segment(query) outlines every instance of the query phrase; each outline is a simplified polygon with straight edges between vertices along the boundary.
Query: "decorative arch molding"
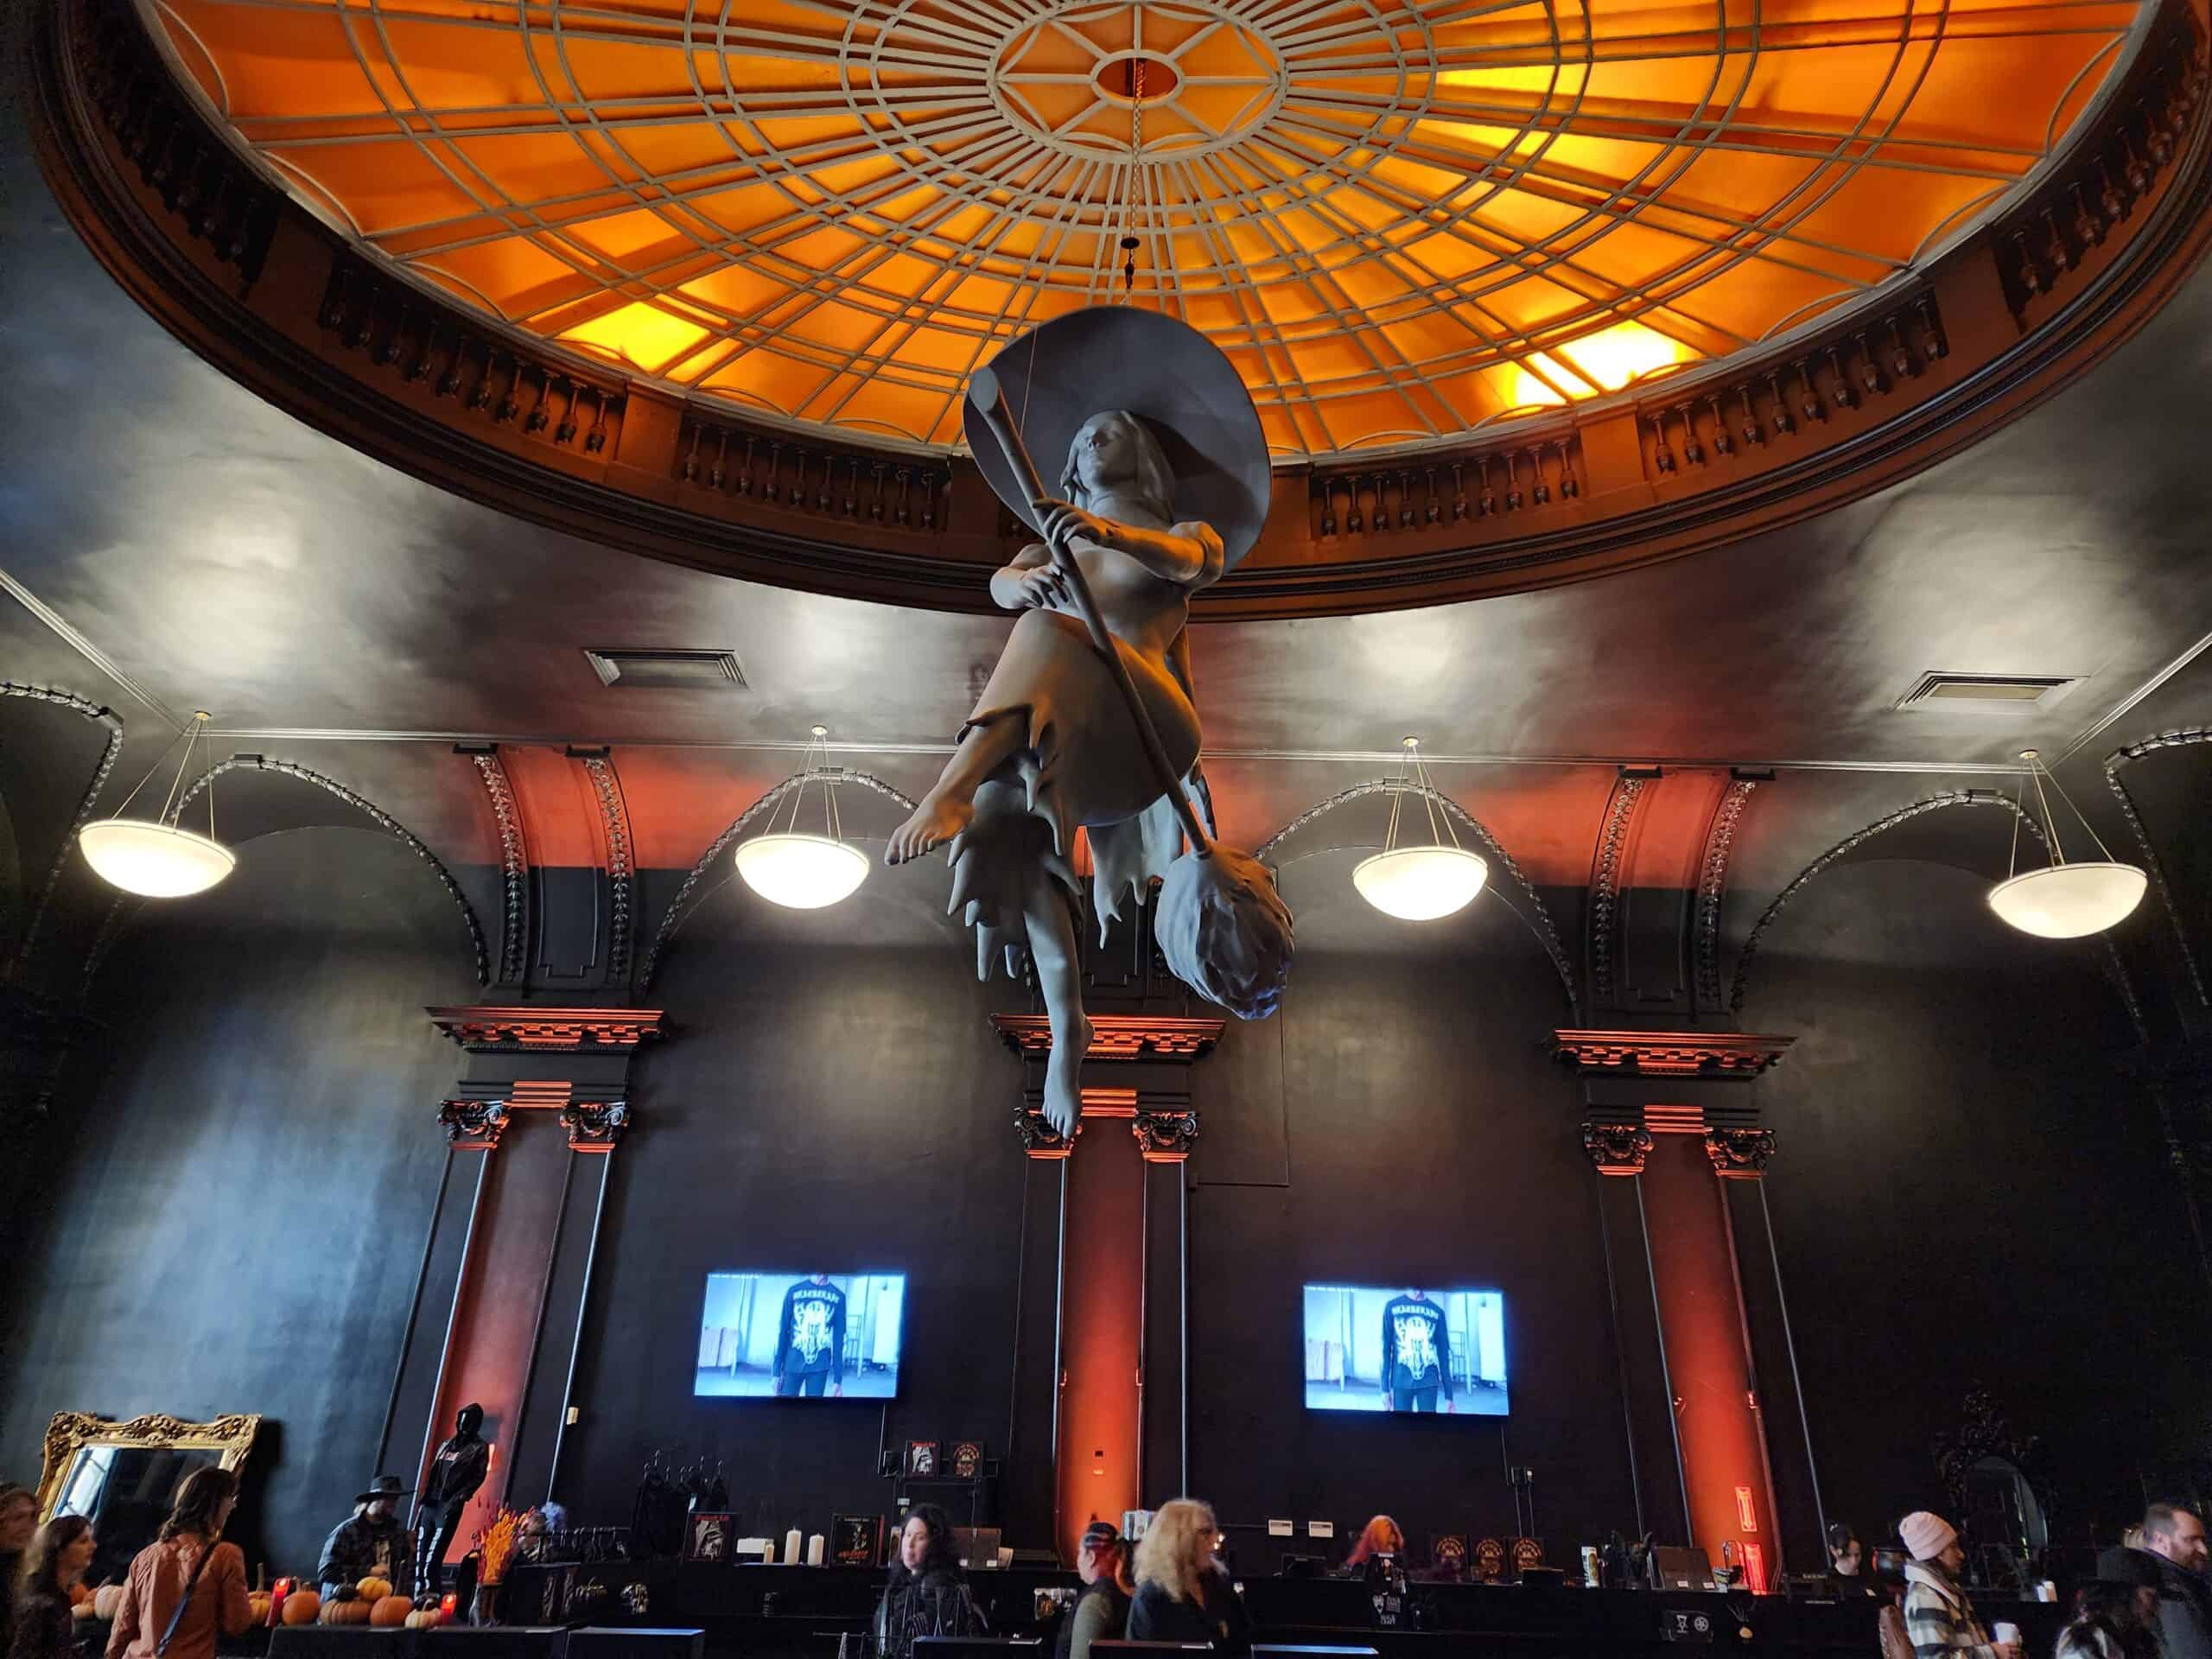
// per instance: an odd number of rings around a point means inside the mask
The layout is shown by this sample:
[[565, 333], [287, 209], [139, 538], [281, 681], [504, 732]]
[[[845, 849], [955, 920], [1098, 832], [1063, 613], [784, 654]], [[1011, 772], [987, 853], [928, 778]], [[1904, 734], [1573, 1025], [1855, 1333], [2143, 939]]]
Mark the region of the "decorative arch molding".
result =
[[[190, 803], [208, 788], [216, 778], [236, 770], [252, 770], [294, 779], [320, 789], [365, 816], [378, 829], [397, 839], [426, 864], [458, 908], [469, 935], [478, 984], [490, 984], [491, 959], [485, 934], [471, 904], [447, 867], [416, 836], [372, 802], [334, 779], [297, 763], [248, 754], [235, 754], [199, 773], [167, 813], [163, 821], [174, 826]], [[126, 904], [125, 897], [118, 895], [87, 958], [84, 974], [84, 988], [87, 995], [108, 950], [120, 932]]]
[[877, 791], [911, 812], [917, 803], [882, 779], [868, 773], [831, 769], [826, 772], [798, 772], [772, 785], [731, 821], [696, 861], [661, 917], [652, 942], [642, 958], [637, 987], [639, 995], [650, 992], [664, 949], [688, 915], [684, 906], [707, 871], [762, 813], [804, 783], [826, 779], [837, 785], [854, 784]]
[[19, 977], [28, 971], [38, 937], [65, 865], [118, 759], [124, 738], [124, 722], [111, 709], [63, 688], [0, 681], [0, 697], [19, 697], [63, 708], [101, 727], [106, 734], [104, 748], [72, 820], [30, 908], [10, 972]]
[[1421, 796], [1441, 809], [1480, 843], [1492, 861], [1507, 874], [1527, 898], [1529, 910], [1510, 905], [1506, 906], [1529, 928], [1557, 973], [1572, 1014], [1580, 1020], [1579, 998], [1568, 956], [1537, 890], [1490, 829], [1452, 798], [1431, 786], [1400, 783], [1394, 779], [1377, 779], [1352, 786], [1323, 800], [1281, 828], [1255, 851], [1255, 858], [1266, 861], [1283, 842], [1340, 806], [1373, 795], [1402, 792]]
[[1887, 813], [1842, 838], [1815, 859], [1775, 896], [1751, 930], [1738, 958], [1728, 1006], [1732, 1014], [1741, 1014], [1746, 996], [1749, 971], [1763, 935], [1789, 902], [1830, 866], [1876, 837], [1905, 823], [1946, 809], [1972, 806], [2000, 808], [2012, 813], [2021, 826], [2038, 842], [2048, 843], [2044, 826], [2011, 798], [1993, 791], [1968, 789], [1942, 791]]
[[2133, 796], [2120, 774], [2122, 767], [2160, 751], [2212, 742], [2212, 728], [2200, 726], [2171, 729], [2118, 749], [2105, 760], [2102, 769], [2107, 786], [2118, 800], [2171, 926], [2187, 976], [2201, 1006], [2212, 1009], [2212, 998], [2172, 894], [2165, 870]]

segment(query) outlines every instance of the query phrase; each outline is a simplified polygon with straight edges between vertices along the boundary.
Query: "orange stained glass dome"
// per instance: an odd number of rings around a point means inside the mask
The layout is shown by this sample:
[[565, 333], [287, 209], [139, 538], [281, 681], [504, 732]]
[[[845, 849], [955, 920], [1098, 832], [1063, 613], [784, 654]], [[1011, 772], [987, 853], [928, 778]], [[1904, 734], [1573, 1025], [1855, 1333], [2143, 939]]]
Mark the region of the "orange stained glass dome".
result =
[[1427, 443], [1768, 342], [1897, 278], [1989, 213], [2062, 142], [2130, 51], [2139, 6], [2110, 0], [140, 0], [190, 84], [275, 178], [359, 246], [518, 329], [760, 416], [929, 446], [956, 443], [964, 378], [1005, 337], [1086, 303], [1128, 302], [1174, 311], [1209, 334], [1240, 366], [1279, 458]]

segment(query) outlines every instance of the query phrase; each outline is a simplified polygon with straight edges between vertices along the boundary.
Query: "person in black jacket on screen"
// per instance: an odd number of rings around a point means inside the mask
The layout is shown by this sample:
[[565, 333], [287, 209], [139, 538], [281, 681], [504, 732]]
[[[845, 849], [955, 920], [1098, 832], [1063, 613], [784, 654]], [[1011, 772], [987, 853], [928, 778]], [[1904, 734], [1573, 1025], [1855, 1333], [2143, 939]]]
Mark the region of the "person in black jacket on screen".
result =
[[1454, 1395], [1448, 1327], [1444, 1308], [1420, 1288], [1413, 1288], [1386, 1304], [1382, 1320], [1382, 1384], [1391, 1411], [1452, 1412]]
[[792, 1286], [785, 1297], [777, 1346], [771, 1369], [779, 1396], [823, 1396], [826, 1387], [830, 1397], [842, 1397], [843, 1351], [846, 1329], [845, 1294], [824, 1273], [816, 1273]]

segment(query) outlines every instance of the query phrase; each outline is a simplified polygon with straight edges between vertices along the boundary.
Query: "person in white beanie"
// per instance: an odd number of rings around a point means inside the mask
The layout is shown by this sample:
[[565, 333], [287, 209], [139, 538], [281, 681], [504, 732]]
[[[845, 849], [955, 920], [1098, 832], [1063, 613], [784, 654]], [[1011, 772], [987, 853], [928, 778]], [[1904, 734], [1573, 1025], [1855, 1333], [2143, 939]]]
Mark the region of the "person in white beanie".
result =
[[1904, 1611], [1905, 1626], [1916, 1659], [1943, 1659], [1943, 1656], [1965, 1655], [1974, 1659], [2023, 1659], [2019, 1642], [1994, 1643], [1979, 1621], [1958, 1578], [1966, 1560], [1955, 1528], [1933, 1512], [1916, 1511], [1899, 1522], [1900, 1536], [1912, 1559], [1905, 1567], [1907, 1586]]

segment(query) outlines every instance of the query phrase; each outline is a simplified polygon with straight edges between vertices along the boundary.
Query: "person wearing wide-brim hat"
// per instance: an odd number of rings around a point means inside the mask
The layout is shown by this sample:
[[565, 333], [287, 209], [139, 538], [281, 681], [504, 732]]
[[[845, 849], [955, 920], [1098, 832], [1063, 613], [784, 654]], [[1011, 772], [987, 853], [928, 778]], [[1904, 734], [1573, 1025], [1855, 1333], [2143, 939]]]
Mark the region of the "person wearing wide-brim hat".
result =
[[1102, 932], [1130, 899], [1141, 905], [1154, 878], [1166, 878], [1184, 835], [1104, 655], [1094, 646], [1050, 548], [1065, 543], [1075, 558], [1174, 772], [1205, 799], [1195, 768], [1201, 745], [1185, 632], [1192, 594], [1216, 582], [1255, 542], [1266, 510], [1270, 474], [1261, 423], [1234, 366], [1203, 336], [1174, 318], [1129, 308], [1096, 308], [1055, 319], [1010, 343], [988, 365], [1027, 448], [1043, 467], [1065, 454], [1057, 497], [1036, 502], [972, 403], [968, 412], [970, 449], [999, 496], [1043, 536], [990, 579], [994, 600], [1021, 615], [940, 779], [891, 838], [886, 861], [896, 865], [950, 842], [954, 876], [951, 907], [976, 929], [979, 977], [1001, 953], [1016, 978], [1024, 946], [1036, 964], [1054, 1030], [1044, 1108], [1061, 1134], [1072, 1133], [1080, 1103], [1076, 1078], [1090, 1033], [1082, 1013], [1071, 907], [1081, 893], [1073, 862], [1077, 829], [1088, 832], [1094, 867], [1092, 891]]
[[397, 1593], [409, 1594], [412, 1571], [410, 1536], [397, 1514], [398, 1501], [410, 1494], [397, 1476], [379, 1473], [356, 1497], [354, 1513], [334, 1529], [323, 1546], [317, 1576], [324, 1594], [353, 1588], [361, 1580], [372, 1577], [388, 1580]]

